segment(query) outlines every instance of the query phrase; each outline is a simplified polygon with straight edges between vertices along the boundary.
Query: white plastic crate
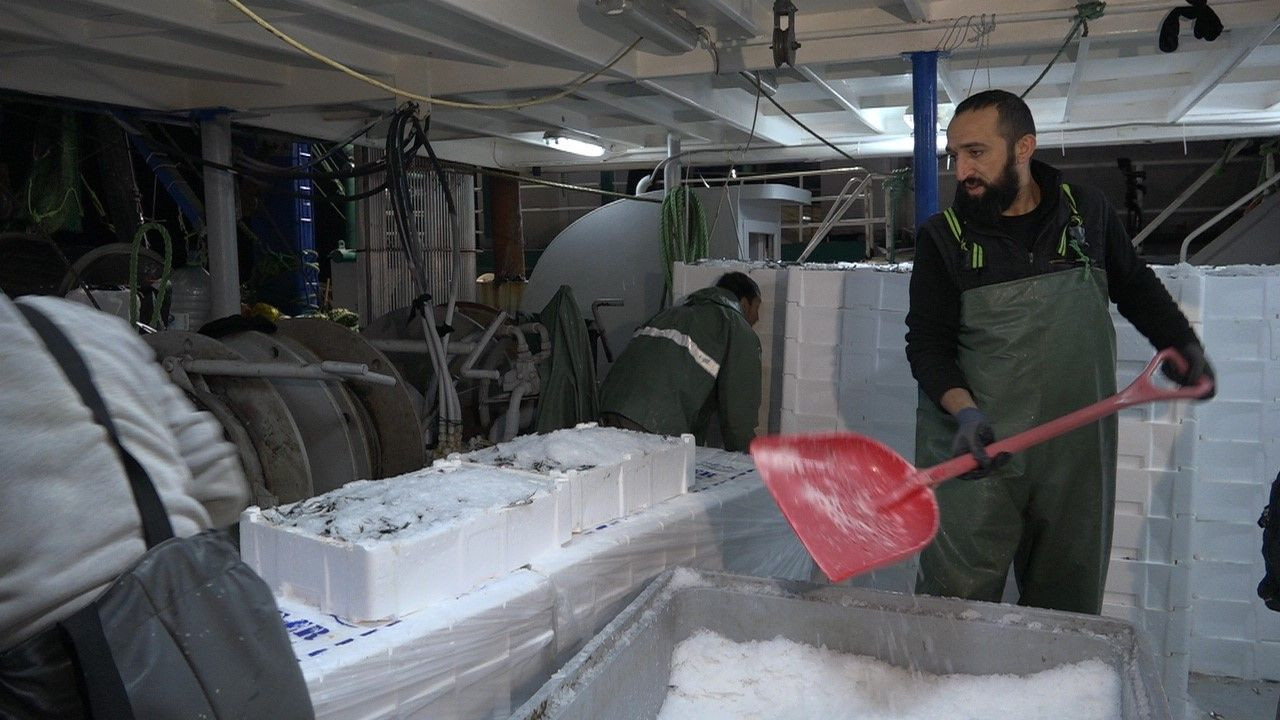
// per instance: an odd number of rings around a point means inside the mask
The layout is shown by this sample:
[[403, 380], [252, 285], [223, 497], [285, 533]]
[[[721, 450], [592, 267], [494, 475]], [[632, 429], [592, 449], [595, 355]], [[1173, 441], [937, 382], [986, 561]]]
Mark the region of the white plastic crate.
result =
[[[563, 487], [532, 475], [493, 468], [453, 466], [431, 468], [380, 481], [359, 481], [305, 501], [265, 511], [253, 506], [241, 514], [241, 555], [278, 595], [309, 604], [348, 620], [359, 622], [395, 618], [466, 592], [488, 579], [530, 563], [533, 558], [569, 540], [569, 498]], [[426, 516], [415, 524], [414, 515]]]

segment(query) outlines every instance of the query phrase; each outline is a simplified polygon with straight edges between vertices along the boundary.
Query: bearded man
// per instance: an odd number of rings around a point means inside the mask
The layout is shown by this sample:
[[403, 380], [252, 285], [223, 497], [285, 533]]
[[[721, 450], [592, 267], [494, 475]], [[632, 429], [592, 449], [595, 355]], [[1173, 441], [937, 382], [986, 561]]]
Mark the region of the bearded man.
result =
[[936, 490], [942, 518], [937, 538], [921, 555], [916, 592], [999, 602], [1012, 565], [1023, 605], [1099, 614], [1111, 545], [1114, 512], [1117, 422], [1113, 416], [1011, 457], [989, 458], [985, 445], [1115, 394], [1115, 335], [1109, 312], [1111, 302], [1157, 349], [1174, 348], [1189, 362], [1183, 371], [1166, 364], [1164, 370], [1175, 382], [1190, 386], [1213, 374], [1199, 339], [1161, 282], [1136, 254], [1121, 222], [1101, 191], [1065, 181], [1057, 170], [1032, 158], [1037, 145], [1034, 121], [1026, 103], [1009, 92], [991, 89], [960, 102], [947, 132], [947, 152], [955, 161], [957, 187], [954, 206], [924, 222], [918, 233], [910, 294], [906, 353], [921, 392], [917, 414], [916, 465], [928, 466], [962, 453], [974, 453], [981, 467], [964, 481], [945, 483]]

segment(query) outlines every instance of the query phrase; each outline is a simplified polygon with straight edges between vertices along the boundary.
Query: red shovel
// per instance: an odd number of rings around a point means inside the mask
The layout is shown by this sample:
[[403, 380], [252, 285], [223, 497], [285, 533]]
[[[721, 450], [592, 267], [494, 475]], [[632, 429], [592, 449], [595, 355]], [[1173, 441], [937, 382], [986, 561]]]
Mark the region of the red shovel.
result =
[[[888, 446], [853, 432], [806, 435], [781, 435], [758, 438], [750, 445], [755, 464], [783, 513], [819, 567], [835, 583], [858, 574], [895, 563], [923, 549], [935, 536], [939, 523], [939, 513], [932, 487], [979, 467], [974, 455], [963, 455], [923, 470], [917, 469]], [[1047, 423], [987, 446], [990, 456], [1021, 451], [1135, 405], [1164, 400], [1202, 397], [1212, 389], [1213, 381], [1205, 376], [1196, 386], [1164, 389], [1154, 385], [1151, 380], [1165, 359], [1185, 368], [1185, 360], [1170, 348], [1158, 353], [1134, 382], [1119, 393]]]

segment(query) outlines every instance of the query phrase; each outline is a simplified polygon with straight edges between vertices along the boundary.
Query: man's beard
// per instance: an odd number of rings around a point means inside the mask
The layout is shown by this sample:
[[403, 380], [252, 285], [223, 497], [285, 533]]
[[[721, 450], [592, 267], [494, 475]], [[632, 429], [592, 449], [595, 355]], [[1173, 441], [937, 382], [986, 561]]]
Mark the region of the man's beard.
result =
[[957, 210], [962, 216], [990, 224], [995, 222], [999, 216], [1013, 204], [1017, 197], [1020, 188], [1013, 153], [1010, 152], [1008, 161], [999, 178], [993, 184], [975, 178], [974, 182], [986, 189], [980, 196], [971, 196], [964, 182], [957, 184], [954, 204]]

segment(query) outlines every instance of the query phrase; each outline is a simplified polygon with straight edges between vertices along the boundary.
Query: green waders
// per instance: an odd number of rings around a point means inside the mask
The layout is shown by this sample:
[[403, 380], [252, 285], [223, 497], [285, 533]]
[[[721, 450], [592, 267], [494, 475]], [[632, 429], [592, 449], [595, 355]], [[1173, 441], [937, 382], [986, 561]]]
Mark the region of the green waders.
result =
[[[999, 602], [1012, 563], [1023, 605], [1096, 614], [1100, 612], [1111, 543], [1114, 512], [1117, 421], [1113, 416], [1017, 454], [1003, 467], [982, 480], [949, 480], [936, 489], [941, 516], [939, 533], [922, 554], [916, 592]], [[992, 418], [997, 439], [1006, 438], [1115, 393], [1115, 342], [1104, 271], [1088, 266], [968, 290], [962, 294], [958, 359], [978, 406]], [[921, 394], [917, 415], [916, 465], [927, 467], [949, 458], [957, 426], [954, 419]]]

